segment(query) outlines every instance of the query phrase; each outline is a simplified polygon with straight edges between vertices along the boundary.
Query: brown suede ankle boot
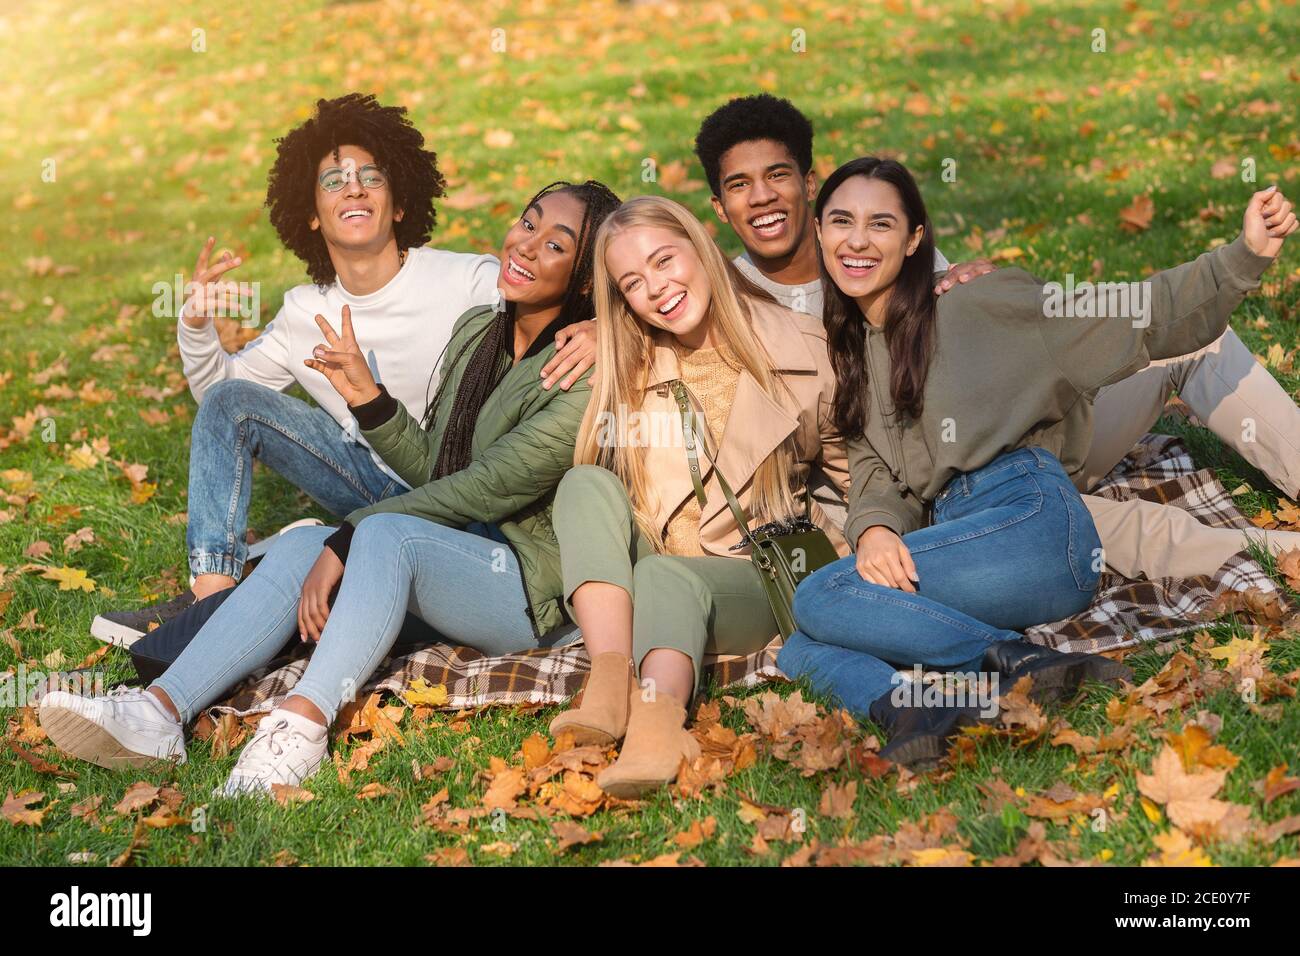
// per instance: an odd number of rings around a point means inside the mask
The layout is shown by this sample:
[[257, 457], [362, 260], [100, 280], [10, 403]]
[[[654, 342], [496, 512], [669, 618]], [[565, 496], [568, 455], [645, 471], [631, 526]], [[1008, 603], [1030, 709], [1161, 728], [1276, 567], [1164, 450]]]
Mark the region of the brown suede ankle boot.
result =
[[597, 777], [597, 783], [605, 792], [622, 799], [632, 799], [675, 781], [682, 758], [692, 761], [700, 754], [699, 744], [684, 728], [686, 713], [682, 705], [668, 695], [660, 695], [650, 702], [645, 702], [639, 692], [632, 696], [626, 739], [618, 760]]
[[548, 728], [554, 738], [566, 731], [573, 732], [577, 746], [596, 745], [609, 746], [623, 738], [627, 730], [629, 711], [629, 696], [635, 688], [630, 662], [625, 655], [615, 652], [596, 654], [592, 660], [590, 672], [583, 690], [580, 706], [568, 709], [555, 717]]

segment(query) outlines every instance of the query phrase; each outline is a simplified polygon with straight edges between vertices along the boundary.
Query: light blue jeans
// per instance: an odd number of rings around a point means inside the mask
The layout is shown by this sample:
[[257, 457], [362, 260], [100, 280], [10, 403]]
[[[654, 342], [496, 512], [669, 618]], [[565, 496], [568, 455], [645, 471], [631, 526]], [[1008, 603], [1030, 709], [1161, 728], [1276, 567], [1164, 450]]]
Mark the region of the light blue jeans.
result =
[[1041, 448], [1030, 447], [1003, 454], [984, 467], [954, 477], [935, 500], [932, 525], [903, 536], [920, 578], [917, 594], [864, 581], [851, 554], [811, 574], [797, 587], [793, 607], [797, 629], [783, 645], [776, 664], [790, 677], [807, 676], [815, 689], [836, 698], [849, 710], [866, 715], [871, 703], [893, 690], [897, 669], [921, 665], [926, 671], [979, 671], [984, 651], [994, 642], [1020, 638], [1024, 628], [1065, 618], [1085, 610], [1091, 602], [1103, 566], [1100, 541], [1091, 516], [1057, 458]]
[[242, 380], [226, 380], [215, 384], [205, 393], [192, 426], [189, 475], [187, 545], [191, 574], [215, 573], [240, 578], [247, 553], [246, 536], [254, 457], [262, 462], [340, 518], [355, 510], [404, 491], [405, 487], [377, 466], [368, 447], [348, 436], [338, 422], [322, 409], [262, 385]]
[[[573, 641], [579, 635], [573, 626], [557, 627], [539, 641], [526, 611], [528, 600], [516, 558], [494, 526], [477, 524], [464, 531], [402, 514], [376, 514], [360, 520], [352, 540], [345, 572], [318, 646], [292, 694], [307, 698], [332, 722], [344, 702], [351, 701], [393, 645], [408, 610], [431, 626], [436, 640], [468, 646], [490, 657]], [[332, 529], [309, 526], [281, 534], [263, 560], [215, 613], [155, 685], [165, 691], [186, 723], [241, 680], [268, 664], [297, 632], [297, 611], [301, 587]]]

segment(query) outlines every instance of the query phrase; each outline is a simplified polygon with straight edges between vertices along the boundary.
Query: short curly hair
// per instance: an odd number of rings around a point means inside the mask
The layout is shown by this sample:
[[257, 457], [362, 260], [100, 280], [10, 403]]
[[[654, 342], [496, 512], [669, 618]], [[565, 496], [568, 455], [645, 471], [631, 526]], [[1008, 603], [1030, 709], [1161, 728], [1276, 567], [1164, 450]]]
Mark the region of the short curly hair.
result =
[[720, 196], [720, 162], [723, 154], [739, 143], [766, 139], [782, 143], [795, 159], [801, 174], [806, 175], [812, 167], [813, 126], [809, 119], [788, 100], [767, 93], [732, 99], [709, 115], [702, 123], [695, 140], [695, 152], [701, 163], [714, 196]]
[[316, 213], [317, 169], [322, 158], [347, 144], [369, 151], [387, 175], [395, 209], [403, 210], [403, 218], [393, 224], [399, 250], [426, 245], [437, 220], [433, 200], [444, 195], [446, 184], [433, 151], [424, 149], [424, 138], [405, 115], [404, 107], [382, 106], [372, 94], [351, 93], [337, 98], [317, 101], [315, 115], [277, 141], [277, 156], [269, 174], [265, 205], [270, 208], [270, 219], [283, 244], [306, 264], [309, 276], [319, 287], [331, 284], [337, 276], [322, 235], [308, 224]]

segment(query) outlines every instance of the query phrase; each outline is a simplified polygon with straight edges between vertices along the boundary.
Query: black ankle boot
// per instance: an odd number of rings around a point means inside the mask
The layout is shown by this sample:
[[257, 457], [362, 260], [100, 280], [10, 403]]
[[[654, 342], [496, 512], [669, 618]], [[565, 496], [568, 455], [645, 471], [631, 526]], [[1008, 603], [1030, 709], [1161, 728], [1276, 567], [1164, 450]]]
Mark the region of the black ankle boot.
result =
[[887, 744], [880, 752], [879, 756], [918, 772], [933, 769], [947, 753], [951, 739], [960, 733], [961, 727], [972, 726], [993, 719], [982, 715], [979, 707], [948, 704], [937, 706], [901, 706], [893, 702], [892, 692], [879, 698], [870, 705], [868, 713], [871, 719], [885, 728], [888, 738]]
[[1121, 679], [1132, 681], [1132, 672], [1127, 666], [1094, 654], [1060, 652], [1022, 638], [996, 642], [987, 648], [980, 669], [999, 673], [1000, 691], [1008, 693], [1020, 678], [1029, 676], [1034, 680], [1029, 696], [1038, 703], [1049, 703], [1073, 695], [1086, 680], [1111, 683]]

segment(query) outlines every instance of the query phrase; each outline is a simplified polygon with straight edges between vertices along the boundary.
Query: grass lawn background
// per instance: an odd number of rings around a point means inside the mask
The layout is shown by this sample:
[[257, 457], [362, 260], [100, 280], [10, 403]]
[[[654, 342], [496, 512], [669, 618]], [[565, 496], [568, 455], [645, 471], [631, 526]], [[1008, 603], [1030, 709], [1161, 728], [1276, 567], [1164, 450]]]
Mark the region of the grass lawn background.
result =
[[[298, 261], [282, 251], [261, 205], [275, 138], [306, 117], [317, 98], [360, 89], [408, 107], [452, 183], [432, 243], [459, 250], [494, 251], [523, 200], [552, 179], [600, 178], [623, 196], [661, 190], [712, 222], [704, 178], [690, 150], [700, 119], [729, 96], [767, 91], [790, 98], [814, 120], [820, 174], [853, 156], [886, 151], [907, 162], [921, 182], [943, 251], [954, 261], [985, 255], [1049, 278], [1137, 279], [1235, 237], [1249, 193], [1276, 181], [1294, 198], [1299, 189], [1300, 12], [1295, 2], [1042, 3], [1038, 2], [656, 4], [236, 3], [219, 11], [128, 0], [97, 7], [58, 0], [0, 17], [0, 174], [8, 187], [0, 233], [0, 475], [8, 500], [0, 517], [0, 670], [47, 660], [71, 667], [99, 647], [87, 632], [96, 612], [145, 602], [185, 581], [184, 515], [192, 400], [182, 382], [172, 319], [152, 315], [153, 286], [189, 269], [206, 235], [249, 257], [231, 277], [261, 283], [263, 321], [273, 316], [284, 290], [306, 280]], [[1082, 794], [1110, 793], [1111, 824], [1097, 833], [1083, 811], [1046, 824], [1046, 838], [1062, 858], [1131, 865], [1161, 854], [1174, 828], [1158, 807], [1142, 808], [1136, 783], [1170, 734], [1203, 709], [1223, 720], [1217, 742], [1240, 758], [1219, 796], [1247, 806], [1261, 825], [1300, 813], [1300, 793], [1265, 801], [1252, 785], [1277, 766], [1297, 763], [1300, 704], [1252, 709], [1227, 690], [1142, 723], [1131, 748], [1083, 761], [1068, 747], [985, 740], [969, 765], [932, 782], [865, 777], [848, 762], [805, 778], [757, 741], [757, 761], [699, 800], [659, 796], [638, 810], [601, 811], [579, 823], [604, 839], [559, 853], [549, 821], [472, 822], [464, 834], [418, 825], [421, 806], [446, 784], [451, 807], [477, 806], [491, 756], [517, 765], [520, 745], [553, 715], [490, 710], [386, 748], [347, 788], [328, 770], [311, 783], [317, 799], [300, 806], [211, 804], [207, 832], [151, 828], [133, 863], [419, 863], [436, 851], [462, 847], [474, 863], [635, 860], [683, 850], [671, 837], [713, 816], [714, 834], [681, 854], [709, 864], [772, 864], [808, 845], [885, 836], [948, 806], [960, 822], [939, 844], [961, 846], [977, 864], [1011, 853], [1031, 829], [1023, 802], [1062, 781]], [[0, 791], [42, 790], [52, 807], [36, 827], [0, 821], [0, 862], [58, 864], [83, 851], [104, 865], [130, 845], [139, 813], [109, 813], [133, 781], [170, 782], [185, 795], [183, 814], [206, 802], [233, 762], [194, 742], [190, 763], [169, 774], [115, 774], [35, 750], [78, 774], [70, 793], [8, 749], [0, 762]], [[1295, 365], [1300, 254], [1293, 240], [1232, 324], [1294, 398], [1300, 391]], [[1206, 432], [1170, 422], [1252, 515], [1279, 508], [1278, 490]], [[250, 522], [262, 534], [313, 509], [285, 482], [259, 468]], [[1205, 844], [1191, 856], [1223, 864], [1265, 864], [1298, 855], [1296, 836]], [[753, 853], [756, 825], [740, 798], [807, 813], [807, 833]], [[1064, 715], [1089, 735], [1109, 729], [1108, 693], [1094, 689]], [[18, 569], [32, 562], [84, 571], [96, 590], [60, 590], [57, 582]], [[851, 817], [817, 812], [825, 786], [859, 781]], [[1295, 630], [1271, 644], [1264, 665], [1279, 675], [1300, 668]], [[1147, 228], [1123, 230], [1119, 215], [1143, 195], [1154, 205]], [[1174, 649], [1131, 656], [1140, 681], [1162, 669]], [[452, 758], [455, 767], [434, 779], [413, 780], [411, 765]], [[71, 816], [73, 803], [103, 795], [100, 825]], [[1251, 634], [1245, 619], [1210, 629], [1218, 642]], [[102, 659], [112, 681], [132, 674], [123, 651]], [[1018, 795], [1008, 809], [982, 791], [1002, 782]], [[721, 706], [724, 725], [752, 732], [738, 707]], [[359, 801], [358, 789], [377, 780], [395, 792]], [[78, 548], [64, 539], [86, 526], [95, 540]], [[716, 234], [729, 254], [740, 250], [729, 229]], [[1242, 160], [1250, 158], [1257, 183], [1241, 182]], [[945, 160], [956, 160], [956, 182], [941, 179]], [[52, 548], [34, 559], [23, 552], [40, 540]], [[1106, 52], [1093, 52], [1095, 29], [1105, 30]], [[12, 732], [21, 714], [0, 708]], [[1192, 649], [1204, 668], [1222, 665]]]

